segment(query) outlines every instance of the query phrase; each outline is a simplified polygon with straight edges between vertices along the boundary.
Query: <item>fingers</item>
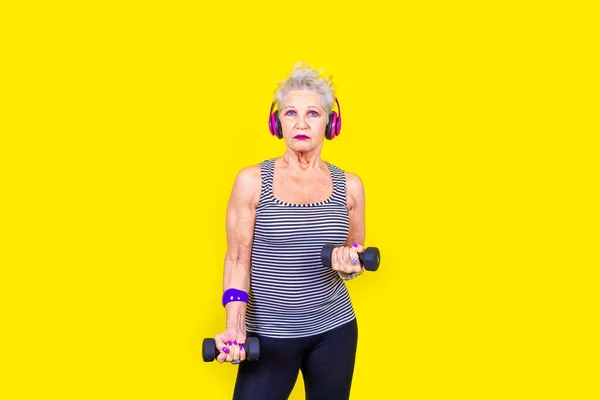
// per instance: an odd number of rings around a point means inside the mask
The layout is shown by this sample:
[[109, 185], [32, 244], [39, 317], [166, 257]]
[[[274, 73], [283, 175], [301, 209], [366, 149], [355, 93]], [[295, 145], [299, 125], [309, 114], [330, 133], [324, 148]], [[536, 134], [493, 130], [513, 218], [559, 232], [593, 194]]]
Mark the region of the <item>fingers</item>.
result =
[[222, 334], [219, 334], [214, 337], [216, 347], [219, 352], [216, 358], [217, 362], [222, 363], [224, 362], [226, 358], [229, 351], [224, 342], [224, 338]]
[[227, 356], [227, 361], [235, 363], [239, 363], [240, 359], [240, 350], [241, 344], [238, 343], [236, 339], [232, 342], [227, 342], [232, 344], [228, 347], [230, 347], [230, 351], [228, 357]]
[[345, 272], [344, 261], [344, 247], [339, 247], [333, 248], [332, 254], [331, 261], [332, 268], [336, 271]]
[[349, 268], [351, 268], [350, 261], [350, 248], [346, 246], [340, 248], [341, 250], [340, 259], [341, 267], [341, 271], [347, 273], [349, 272]]
[[247, 339], [242, 335], [238, 335], [240, 342], [236, 339], [230, 340], [228, 339], [227, 335], [221, 334], [216, 336], [215, 337], [215, 344], [219, 352], [216, 358], [217, 362], [221, 363], [226, 362], [230, 362], [233, 364], [238, 364], [246, 359], [246, 353], [242, 345], [242, 343]]
[[231, 350], [230, 346], [227, 345], [227, 342], [225, 342], [221, 339], [222, 340], [216, 341], [217, 351], [218, 349], [219, 353], [216, 359], [219, 363], [230, 361], [231, 357]]
[[349, 249], [349, 262], [351, 266], [352, 270], [352, 272], [356, 272], [360, 270], [361, 268], [359, 256], [357, 251], [353, 249]]
[[335, 271], [344, 272], [345, 274], [346, 267], [344, 261], [344, 251], [349, 249], [341, 246], [333, 249], [332, 256], [332, 267]]
[[349, 273], [361, 272], [362, 267], [359, 256], [358, 251], [352, 248], [350, 248], [349, 252], [348, 263], [350, 264], [349, 269]]
[[233, 341], [230, 354], [231, 356], [231, 360], [228, 359], [227, 361], [231, 361], [232, 364], [238, 364], [246, 359], [246, 353], [242, 344], [246, 342], [246, 337], [243, 335], [238, 335], [238, 339]]
[[230, 348], [225, 345], [226, 346], [221, 346], [216, 348], [219, 350], [219, 353], [216, 358], [217, 362], [222, 363], [227, 361], [228, 357], [230, 357]]
[[[351, 257], [351, 262], [355, 267], [352, 272], [361, 272], [365, 268], [364, 267], [360, 261], [359, 254], [359, 253], [363, 253], [365, 250], [364, 246], [353, 242], [352, 245], [352, 251], [350, 257]], [[352, 262], [353, 259], [354, 262]]]
[[332, 252], [331, 261], [332, 269], [348, 274], [361, 271], [362, 267], [358, 253], [363, 252], [364, 248], [358, 244], [357, 247], [343, 246], [334, 248]]
[[361, 245], [360, 244], [352, 243], [352, 247], [359, 253], [360, 253], [364, 252], [365, 248]]
[[239, 352], [239, 360], [240, 362], [245, 360], [246, 358], [246, 353], [243, 347], [240, 343], [246, 343], [246, 337], [244, 336], [242, 336], [238, 338], [239, 340], [238, 342], [239, 346], [238, 346], [240, 351]]

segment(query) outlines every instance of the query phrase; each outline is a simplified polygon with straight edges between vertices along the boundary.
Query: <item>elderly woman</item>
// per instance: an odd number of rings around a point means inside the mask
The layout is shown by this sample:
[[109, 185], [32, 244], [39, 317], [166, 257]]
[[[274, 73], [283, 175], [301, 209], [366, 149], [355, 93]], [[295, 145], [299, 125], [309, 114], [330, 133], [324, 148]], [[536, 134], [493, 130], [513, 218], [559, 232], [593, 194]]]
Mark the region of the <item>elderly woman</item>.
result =
[[[305, 64], [298, 63], [288, 78], [280, 83], [271, 108], [269, 127], [272, 134], [285, 142], [285, 152], [280, 156], [241, 169], [235, 179], [227, 209], [226, 222], [228, 245], [224, 264], [223, 301], [226, 311], [226, 330], [214, 337], [220, 353], [216, 361], [240, 364], [233, 399], [288, 399], [301, 370], [308, 399], [348, 399], [353, 375], [358, 334], [356, 318], [345, 282], [362, 274], [364, 270], [358, 257], [365, 239], [365, 196], [361, 178], [321, 159], [324, 138], [331, 139], [340, 134], [341, 114], [331, 81]], [[245, 343], [247, 336], [257, 336], [260, 344], [260, 360], [243, 362], [247, 356], [240, 343]], [[331, 259], [331, 267], [325, 267], [321, 260], [321, 249], [326, 244], [335, 244]], [[338, 107], [339, 115], [333, 111], [334, 101]]]

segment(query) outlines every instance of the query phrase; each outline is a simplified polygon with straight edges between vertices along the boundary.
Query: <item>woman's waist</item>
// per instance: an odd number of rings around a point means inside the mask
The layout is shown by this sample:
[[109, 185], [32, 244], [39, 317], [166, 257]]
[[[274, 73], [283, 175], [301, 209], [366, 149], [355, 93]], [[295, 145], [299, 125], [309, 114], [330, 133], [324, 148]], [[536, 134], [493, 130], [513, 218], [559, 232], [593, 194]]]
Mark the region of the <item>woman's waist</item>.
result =
[[309, 313], [343, 300], [348, 297], [346, 286], [340, 281], [318, 282], [306, 282], [301, 280], [281, 282], [263, 281], [252, 280], [250, 287], [250, 291], [249, 308], [260, 309], [275, 313], [279, 312], [284, 313], [288, 313], [291, 311]]

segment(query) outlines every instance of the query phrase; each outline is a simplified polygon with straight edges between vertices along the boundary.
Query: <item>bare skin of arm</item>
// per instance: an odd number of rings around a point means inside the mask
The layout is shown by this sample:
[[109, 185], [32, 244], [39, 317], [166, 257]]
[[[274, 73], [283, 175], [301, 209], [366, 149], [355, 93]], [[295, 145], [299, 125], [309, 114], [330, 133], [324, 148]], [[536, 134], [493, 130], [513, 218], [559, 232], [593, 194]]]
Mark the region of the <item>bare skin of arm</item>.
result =
[[[347, 172], [346, 171], [347, 205], [349, 216], [350, 228], [347, 241], [345, 246], [334, 249], [332, 253], [332, 268], [338, 271], [343, 277], [356, 272], [360, 275], [364, 272], [364, 268], [360, 265], [353, 265], [349, 262], [351, 257], [358, 257], [358, 253], [365, 251], [363, 245], [365, 241], [366, 234], [365, 211], [365, 194], [363, 182], [357, 175]], [[357, 246], [353, 248], [352, 243], [357, 244]]]
[[[241, 170], [236, 177], [228, 204], [226, 217], [227, 249], [224, 263], [223, 290], [233, 288], [249, 292], [250, 274], [251, 252], [256, 214], [256, 209], [260, 197], [261, 183], [260, 166], [251, 166]], [[217, 347], [221, 352], [217, 357], [217, 362], [243, 361], [246, 357], [245, 351], [239, 345], [246, 342], [246, 333], [245, 318], [247, 303], [238, 301], [226, 304], [226, 330], [214, 337]], [[227, 352], [222, 351], [224, 347], [228, 348]]]

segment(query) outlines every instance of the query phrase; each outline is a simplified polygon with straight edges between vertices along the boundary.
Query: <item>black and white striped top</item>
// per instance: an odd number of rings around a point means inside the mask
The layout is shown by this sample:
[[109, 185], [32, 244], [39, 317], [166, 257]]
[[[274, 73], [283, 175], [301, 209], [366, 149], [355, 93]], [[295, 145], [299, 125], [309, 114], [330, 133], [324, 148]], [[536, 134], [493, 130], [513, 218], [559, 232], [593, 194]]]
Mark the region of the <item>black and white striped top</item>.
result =
[[286, 203], [274, 197], [273, 190], [274, 158], [260, 162], [262, 181], [262, 190], [257, 208], [252, 251], [249, 299], [246, 316], [247, 331], [271, 337], [282, 338], [302, 337], [318, 334], [337, 327], [356, 318], [347, 289], [337, 272], [328, 267], [324, 267], [321, 261], [321, 248], [326, 244], [345, 245], [349, 231], [349, 218], [346, 206], [346, 183], [344, 171], [326, 162], [333, 182], [333, 193], [328, 199], [317, 203], [303, 204]]

